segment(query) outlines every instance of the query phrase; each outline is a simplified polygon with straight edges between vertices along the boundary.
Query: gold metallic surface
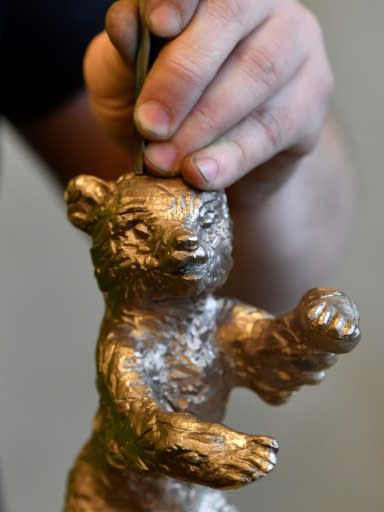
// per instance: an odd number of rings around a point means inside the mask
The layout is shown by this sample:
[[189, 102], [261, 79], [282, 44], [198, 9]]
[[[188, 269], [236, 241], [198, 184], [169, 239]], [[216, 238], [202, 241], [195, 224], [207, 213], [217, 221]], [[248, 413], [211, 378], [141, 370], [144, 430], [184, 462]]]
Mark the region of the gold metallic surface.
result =
[[74, 225], [91, 235], [93, 244], [91, 252], [98, 284], [104, 295], [106, 308], [97, 348], [97, 383], [100, 399], [91, 437], [82, 450], [69, 476], [65, 512], [236, 512], [219, 490], [243, 486], [268, 474], [276, 463], [277, 442], [268, 437], [237, 432], [221, 424], [230, 391], [237, 386], [247, 386], [270, 404], [282, 403], [303, 384], [317, 384], [324, 377], [324, 371], [335, 363], [337, 354], [350, 351], [359, 341], [358, 313], [354, 304], [342, 293], [332, 289], [313, 289], [304, 296], [294, 310], [279, 317], [229, 298], [216, 298], [211, 294], [223, 284], [231, 267], [231, 225], [224, 192], [195, 191], [178, 179], [162, 179], [131, 174], [122, 177], [116, 182], [107, 182], [91, 176], [79, 176], [70, 182], [66, 194], [69, 218]]

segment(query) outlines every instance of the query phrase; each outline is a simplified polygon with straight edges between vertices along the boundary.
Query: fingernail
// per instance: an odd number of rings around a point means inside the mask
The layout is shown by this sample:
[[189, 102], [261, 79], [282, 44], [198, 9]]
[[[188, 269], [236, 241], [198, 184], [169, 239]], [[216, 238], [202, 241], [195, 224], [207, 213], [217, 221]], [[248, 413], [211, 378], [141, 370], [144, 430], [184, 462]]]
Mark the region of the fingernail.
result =
[[157, 31], [159, 31], [163, 34], [177, 35], [181, 31], [182, 27], [182, 19], [179, 11], [175, 7], [168, 5], [161, 5], [156, 7], [149, 15], [149, 19], [150, 25]]
[[217, 161], [211, 158], [204, 157], [200, 158], [193, 158], [193, 162], [196, 168], [203, 179], [207, 183], [211, 183], [214, 181], [218, 174], [219, 169]]
[[152, 168], [156, 171], [162, 174], [174, 174], [177, 162], [178, 156], [177, 151], [174, 145], [169, 143], [153, 143], [148, 145], [145, 149], [145, 159], [148, 164]]
[[139, 106], [135, 113], [135, 120], [141, 130], [157, 137], [165, 137], [169, 134], [170, 128], [170, 115], [168, 109], [159, 103], [154, 101], [150, 101]]

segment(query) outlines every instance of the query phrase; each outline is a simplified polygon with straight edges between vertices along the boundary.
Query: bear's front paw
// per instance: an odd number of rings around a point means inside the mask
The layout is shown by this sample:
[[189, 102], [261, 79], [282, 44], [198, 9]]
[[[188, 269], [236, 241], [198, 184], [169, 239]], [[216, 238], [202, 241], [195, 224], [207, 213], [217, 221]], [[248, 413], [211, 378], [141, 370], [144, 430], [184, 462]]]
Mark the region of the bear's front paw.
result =
[[319, 288], [308, 291], [299, 303], [298, 310], [301, 327], [311, 344], [323, 352], [340, 353], [346, 353], [352, 350], [360, 340], [359, 313], [356, 306], [348, 297], [338, 290], [327, 288]]
[[278, 448], [277, 442], [270, 437], [250, 435], [237, 432], [219, 423], [205, 423], [188, 414], [162, 412], [158, 424], [159, 429], [156, 434], [151, 449], [153, 460], [152, 469], [177, 479], [183, 480], [219, 489], [238, 488], [267, 475], [275, 467]]
[[211, 446], [208, 464], [209, 470], [212, 480], [209, 485], [223, 489], [231, 489], [240, 487], [246, 485], [267, 475], [274, 467], [277, 460], [276, 455], [278, 451], [278, 443], [273, 439], [266, 436], [256, 436], [227, 431], [226, 439], [220, 448]]

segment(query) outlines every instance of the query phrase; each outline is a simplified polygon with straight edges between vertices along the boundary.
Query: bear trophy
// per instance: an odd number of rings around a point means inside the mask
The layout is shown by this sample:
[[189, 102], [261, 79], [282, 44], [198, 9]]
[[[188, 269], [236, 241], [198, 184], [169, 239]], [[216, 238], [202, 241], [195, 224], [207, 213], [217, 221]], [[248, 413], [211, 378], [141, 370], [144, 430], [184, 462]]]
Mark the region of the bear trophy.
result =
[[324, 376], [324, 371], [335, 363], [337, 355], [351, 351], [360, 339], [357, 307], [342, 293], [334, 289], [316, 288], [306, 293], [293, 311], [276, 317], [264, 311], [231, 298], [214, 297], [213, 293], [223, 284], [231, 267], [231, 223], [224, 191], [194, 191], [179, 178], [165, 179], [133, 174], [122, 175], [115, 183], [84, 175], [75, 178], [67, 185], [66, 198], [70, 222], [93, 237], [91, 253], [99, 286], [104, 295], [106, 308], [96, 349], [97, 383], [100, 400], [91, 437], [81, 451], [69, 476], [65, 512], [236, 512], [219, 490], [240, 487], [267, 475], [276, 464], [277, 442], [270, 437], [241, 433], [221, 424], [230, 391], [237, 386], [247, 386], [269, 404], [283, 404], [301, 385], [318, 383]]

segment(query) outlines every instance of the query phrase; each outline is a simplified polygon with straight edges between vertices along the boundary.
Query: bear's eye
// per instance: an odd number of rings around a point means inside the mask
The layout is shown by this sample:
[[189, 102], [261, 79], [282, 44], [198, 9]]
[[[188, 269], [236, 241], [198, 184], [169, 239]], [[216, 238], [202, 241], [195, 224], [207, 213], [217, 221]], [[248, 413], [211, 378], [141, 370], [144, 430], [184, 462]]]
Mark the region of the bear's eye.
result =
[[119, 214], [117, 217], [117, 226], [118, 224], [120, 230], [124, 230], [122, 231], [124, 232], [133, 228], [137, 222], [137, 221], [136, 217], [132, 214], [127, 213], [129, 214]]
[[149, 229], [143, 222], [140, 222], [136, 224], [133, 229], [138, 236], [143, 239], [146, 240], [150, 237], [151, 233]]

